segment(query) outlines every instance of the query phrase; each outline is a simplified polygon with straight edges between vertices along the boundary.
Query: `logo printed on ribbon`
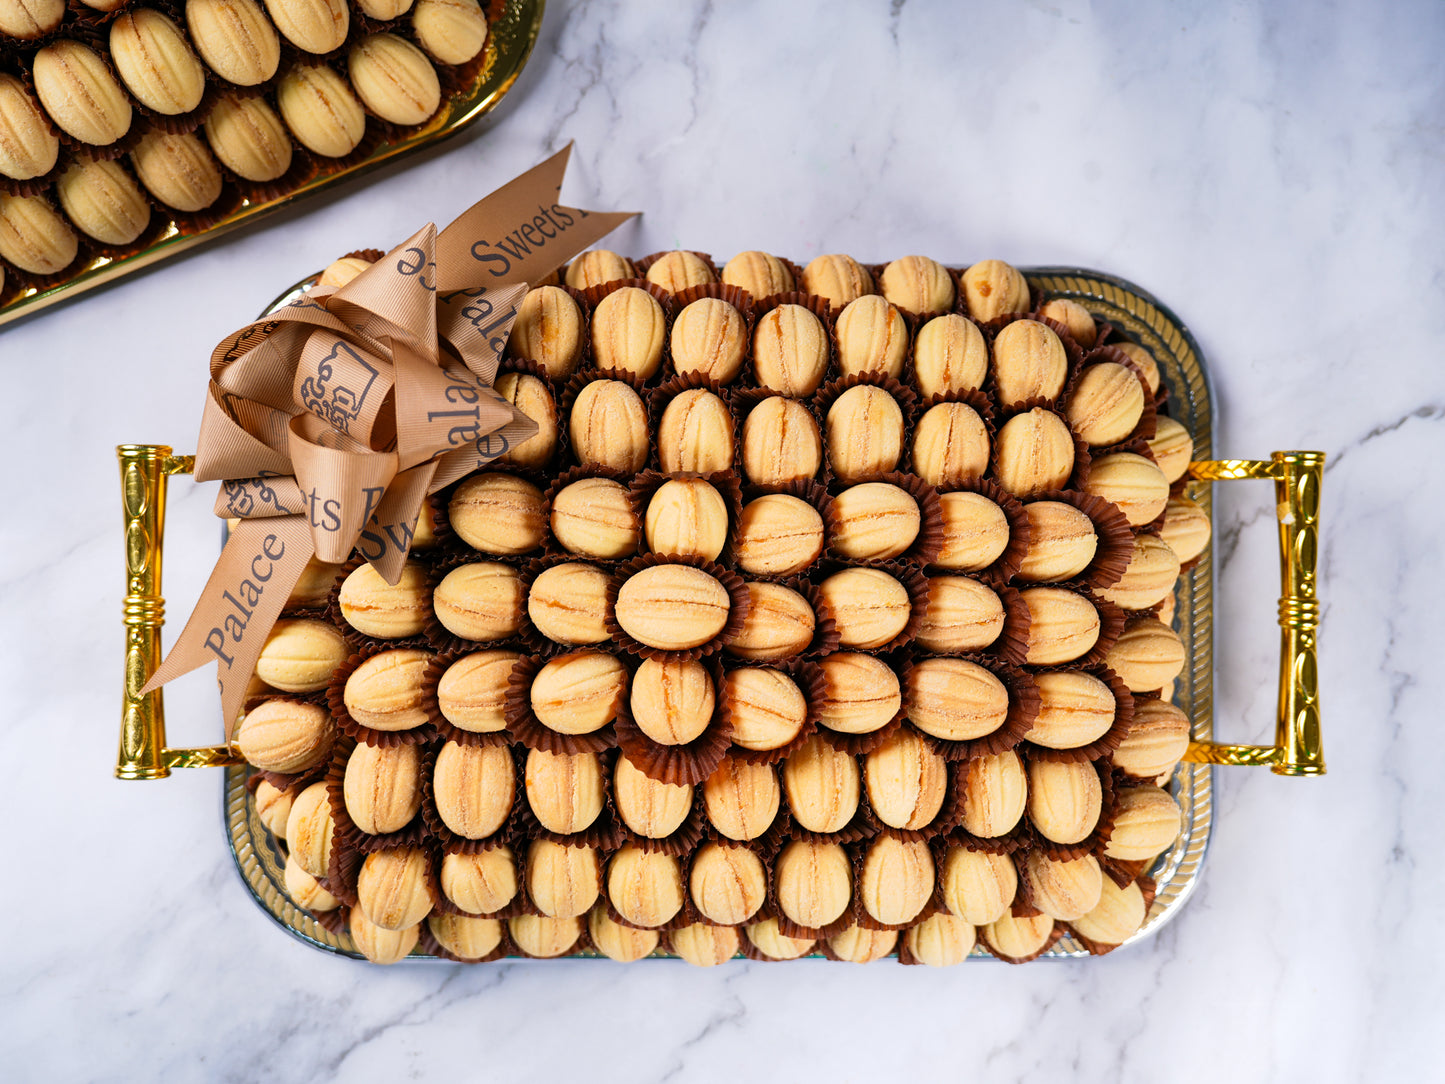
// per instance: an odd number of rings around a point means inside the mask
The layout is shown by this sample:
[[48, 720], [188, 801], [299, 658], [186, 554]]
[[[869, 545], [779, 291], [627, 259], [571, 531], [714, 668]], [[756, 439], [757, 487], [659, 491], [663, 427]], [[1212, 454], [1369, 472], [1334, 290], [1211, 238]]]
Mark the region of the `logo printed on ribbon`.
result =
[[[380, 375], [379, 370], [346, 343], [338, 341], [327, 355], [318, 362], [315, 376], [306, 377], [300, 388], [300, 398], [304, 406], [336, 427], [349, 433], [351, 424], [361, 417], [367, 397]], [[338, 359], [342, 355], [353, 364], [349, 376], [339, 377], [336, 371]]]

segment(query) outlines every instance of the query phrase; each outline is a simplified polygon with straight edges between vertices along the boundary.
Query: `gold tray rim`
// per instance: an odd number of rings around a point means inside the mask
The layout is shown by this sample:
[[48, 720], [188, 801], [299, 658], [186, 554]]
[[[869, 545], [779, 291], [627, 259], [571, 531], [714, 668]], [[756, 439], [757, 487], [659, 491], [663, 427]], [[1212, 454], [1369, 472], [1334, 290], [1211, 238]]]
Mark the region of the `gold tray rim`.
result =
[[489, 25], [485, 60], [470, 83], [448, 100], [433, 118], [395, 143], [381, 143], [362, 160], [338, 170], [321, 172], [295, 190], [269, 199], [243, 199], [237, 209], [203, 230], [183, 235], [171, 220], [157, 240], [134, 253], [121, 257], [96, 256], [69, 278], [45, 289], [28, 289], [0, 308], [0, 328], [198, 247], [253, 223], [316, 193], [370, 173], [397, 160], [445, 140], [494, 110], [510, 92], [530, 59], [540, 34], [547, 0], [507, 0], [503, 14]]
[[[1029, 282], [1055, 296], [1071, 298], [1136, 338], [1156, 356], [1171, 394], [1171, 411], [1194, 435], [1194, 459], [1212, 458], [1212, 389], [1200, 347], [1183, 321], [1151, 294], [1126, 279], [1104, 272], [1064, 266], [1023, 267]], [[284, 890], [283, 859], [258, 816], [245, 783], [251, 769], [244, 765], [225, 768], [222, 792], [223, 819], [236, 869], [258, 907], [292, 936], [320, 951], [364, 961], [347, 934], [334, 934], [289, 899]], [[1128, 947], [1153, 936], [1176, 915], [1197, 886], [1212, 836], [1214, 769], [1210, 764], [1179, 763], [1168, 786], [1180, 804], [1184, 822], [1179, 840], [1148, 869], [1159, 887], [1143, 926], [1123, 944]], [[1213, 740], [1213, 548], [1206, 559], [1182, 576], [1176, 588], [1178, 621], [1191, 665], [1177, 683], [1175, 700], [1192, 719], [1191, 737], [1197, 742]], [[1039, 959], [1075, 959], [1092, 955], [1070, 934], [1066, 934]], [[1187, 490], [1213, 520], [1210, 485], [1194, 481]], [[265, 311], [272, 312], [316, 281], [313, 275], [282, 293]], [[404, 962], [452, 963], [417, 949]], [[591, 950], [562, 959], [607, 958]], [[968, 959], [996, 959], [977, 946]], [[660, 949], [644, 959], [678, 958]], [[825, 959], [819, 953], [802, 959]]]

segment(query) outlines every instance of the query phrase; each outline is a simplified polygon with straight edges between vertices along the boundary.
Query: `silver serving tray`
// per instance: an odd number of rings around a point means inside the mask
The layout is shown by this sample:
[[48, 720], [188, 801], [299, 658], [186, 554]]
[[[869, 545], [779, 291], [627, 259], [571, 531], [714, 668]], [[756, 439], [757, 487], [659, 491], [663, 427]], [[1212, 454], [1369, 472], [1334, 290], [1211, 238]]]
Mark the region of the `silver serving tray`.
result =
[[[1129, 335], [1153, 354], [1169, 392], [1170, 414], [1192, 433], [1196, 461], [1211, 457], [1212, 395], [1200, 348], [1183, 322], [1150, 294], [1126, 280], [1108, 274], [1076, 268], [1044, 267], [1025, 270], [1031, 284], [1054, 296], [1070, 298]], [[225, 768], [222, 798], [225, 833], [238, 873], [259, 908], [293, 937], [321, 951], [362, 959], [348, 935], [332, 933], [290, 899], [284, 887], [284, 854], [262, 824], [245, 782], [251, 770], [245, 765]], [[1146, 870], [1157, 884], [1157, 893], [1142, 927], [1125, 945], [1147, 939], [1174, 918], [1199, 881], [1210, 838], [1213, 818], [1213, 767], [1209, 764], [1181, 763], [1167, 785], [1182, 810], [1182, 831], [1176, 843]], [[1174, 701], [1192, 720], [1192, 738], [1199, 743], [1213, 739], [1213, 561], [1207, 558], [1182, 576], [1176, 588], [1176, 627], [1184, 643], [1189, 664], [1175, 683]], [[1057, 959], [1087, 956], [1088, 951], [1067, 933], [1040, 958]], [[1186, 491], [1212, 517], [1211, 491], [1208, 483], [1194, 482]], [[314, 277], [297, 284], [268, 306], [266, 316], [297, 296], [314, 281]], [[409, 959], [433, 964], [449, 962], [417, 950]], [[994, 959], [979, 946], [972, 956]], [[659, 950], [651, 958], [671, 956]]]

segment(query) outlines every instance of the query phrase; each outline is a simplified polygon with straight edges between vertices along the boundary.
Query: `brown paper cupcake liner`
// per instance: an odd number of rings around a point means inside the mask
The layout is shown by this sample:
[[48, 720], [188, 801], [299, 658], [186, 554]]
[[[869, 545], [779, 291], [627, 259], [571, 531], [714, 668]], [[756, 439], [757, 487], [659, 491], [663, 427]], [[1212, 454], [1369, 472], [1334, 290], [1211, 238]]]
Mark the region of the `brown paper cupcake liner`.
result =
[[[805, 828], [790, 810], [791, 828], [791, 838], [807, 842], [828, 843], [839, 843], [846, 846], [866, 842], [880, 835], [892, 833], [876, 819], [867, 800], [866, 787], [861, 785], [858, 806], [849, 820], [842, 828], [832, 832], [820, 832]], [[782, 801], [787, 804], [786, 791]]]
[[1150, 861], [1144, 860], [1126, 861], [1109, 857], [1101, 853], [1097, 857], [1103, 872], [1120, 888], [1126, 887], [1130, 882], [1142, 877], [1145, 869], [1150, 865]]
[[[300, 787], [323, 779], [329, 769], [334, 748], [339, 744], [345, 744], [344, 731], [337, 724], [333, 713], [332, 720], [333, 726], [323, 752], [319, 753], [315, 764], [296, 772], [284, 773], [258, 768], [251, 778], [258, 782], [263, 779], [283, 792], [294, 787]], [[303, 695], [275, 691], [248, 700], [245, 709], [248, 713], [264, 702], [276, 701], [321, 707], [328, 707], [324, 693]]]
[[[22, 180], [0, 174], [0, 193], [21, 197], [29, 197], [48, 194], [65, 169], [73, 159], [67, 154], [58, 157], [55, 165], [47, 172], [36, 177]], [[58, 200], [51, 199], [57, 211], [64, 217], [65, 213]], [[81, 235], [77, 226], [77, 236]]]
[[[743, 485], [741, 492], [742, 507], [746, 508], [749, 504], [763, 496], [778, 494], [796, 497], [808, 504], [818, 513], [824, 528], [824, 543], [819, 555], [800, 572], [773, 574], [744, 570], [738, 561], [735, 547], [737, 531], [731, 532], [721, 560], [725, 564], [737, 566], [740, 572], [753, 580], [767, 582], [783, 582], [810, 577], [818, 562], [828, 554], [828, 524], [832, 498], [825, 485], [813, 480], [800, 480], [773, 487], [761, 487], [750, 483]], [[740, 465], [737, 477], [742, 478]]]
[[[753, 943], [747, 933], [746, 927], [749, 923], [739, 927], [739, 950], [745, 958], [752, 962], [763, 963], [782, 963], [788, 960], [767, 955]], [[804, 959], [819, 953], [816, 945], [801, 956], [788, 959]]]
[[[1111, 769], [1106, 759], [1093, 762], [1100, 779], [1102, 795], [1099, 819], [1093, 830], [1084, 840], [1071, 844], [1058, 843], [1049, 839], [1033, 824], [1029, 812], [1025, 812], [1025, 820], [1033, 837], [1032, 846], [1054, 860], [1068, 861], [1091, 854], [1100, 855], [1111, 836], [1117, 812], [1117, 798]], [[1029, 758], [1024, 756], [1026, 765]]]
[[837, 750], [851, 756], [865, 756], [886, 743], [904, 725], [907, 715], [906, 707], [901, 705], [894, 717], [878, 729], [864, 733], [847, 733], [831, 729], [820, 721], [815, 733]]
[[[556, 405], [555, 397], [572, 374], [567, 377], [555, 377], [550, 375], [540, 363], [516, 354], [509, 349], [503, 355], [498, 364], [497, 374], [512, 373], [532, 376], [542, 381], [554, 398], [554, 409]], [[559, 424], [558, 441], [559, 447], [565, 427]], [[553, 461], [557, 458], [554, 450]], [[559, 423], [562, 419], [559, 414]]]
[[[483, 650], [499, 649], [518, 650], [525, 654], [549, 654], [554, 646], [531, 625], [525, 599], [521, 602], [517, 628], [499, 639], [486, 641], [467, 639], [455, 633], [443, 624], [433, 608], [424, 627], [422, 645], [438, 654], [463, 654]], [[458, 567], [480, 563], [499, 563], [516, 570], [520, 579], [526, 562], [507, 558], [489, 558], [484, 555], [440, 554], [428, 566], [429, 587], [432, 598], [443, 578]]]
[[665, 935], [703, 920], [691, 899], [688, 881], [688, 863], [680, 857], [678, 862], [682, 886], [682, 903], [677, 913], [660, 925], [646, 926], [628, 920], [618, 911], [606, 889], [607, 871], [603, 870], [603, 879], [604, 885], [599, 898], [604, 904], [609, 917], [615, 922], [625, 928]]
[[678, 313], [688, 305], [700, 299], [713, 298], [724, 301], [740, 311], [749, 333], [747, 341], [751, 342], [751, 331], [755, 322], [755, 314], [756, 300], [750, 292], [742, 287], [721, 282], [719, 271], [719, 281], [701, 284], [688, 288], [673, 295], [673, 301]]
[[1022, 666], [1026, 660], [1031, 613], [1019, 592], [1013, 587], [1001, 586], [994, 589], [1003, 605], [1005, 615], [1003, 628], [999, 636], [982, 654], [994, 656], [1011, 665]]
[[[1066, 427], [1072, 440], [1074, 456], [1070, 474], [1062, 489], [1082, 491], [1087, 481], [1092, 460], [1092, 451], [1074, 429], [1060, 409], [1052, 405], [1050, 400], [1042, 398], [1031, 398], [1010, 407], [1002, 417], [999, 426], [1000, 431], [1014, 416], [1027, 413], [1035, 409], [1042, 409], [1058, 418]], [[996, 481], [999, 476], [999, 443], [995, 440], [990, 454], [989, 477]]]
[[1006, 955], [994, 947], [989, 941], [985, 927], [979, 927], [977, 943], [985, 949], [989, 954], [1006, 963], [1015, 964], [1023, 964], [1033, 961], [1051, 949], [1065, 933], [1064, 927], [1056, 921], [1052, 932], [1042, 947], [1034, 953], [1023, 957], [1014, 957]]
[[[940, 844], [950, 848], [959, 847], [972, 852], [994, 855], [1008, 855], [1030, 845], [1033, 839], [1031, 829], [1026, 825], [1026, 814], [1021, 816], [1020, 822], [1009, 832], [997, 837], [982, 837], [971, 834], [960, 824], [952, 830], [939, 838]], [[958, 764], [955, 769], [961, 772], [965, 765]]]
[[589, 311], [595, 310], [598, 304], [610, 294], [625, 287], [634, 287], [646, 291], [658, 301], [670, 323], [671, 309], [674, 303], [672, 294], [664, 288], [645, 279], [645, 269], [634, 262], [634, 268], [638, 273], [631, 277], [614, 280], [586, 288], [580, 291], [580, 298], [588, 307]]
[[[629, 703], [624, 701], [613, 724], [621, 753], [649, 778], [674, 785], [699, 785], [706, 782], [726, 754], [731, 743], [731, 725], [721, 714], [721, 697], [717, 695], [712, 719], [702, 734], [691, 742], [681, 745], [666, 745], [655, 741], [644, 733], [632, 717]], [[720, 671], [714, 669], [713, 678], [716, 688]]]
[[[918, 924], [938, 913], [940, 909], [933, 896], [913, 918], [901, 923], [887, 924], [873, 917], [862, 903], [860, 895], [856, 892], [852, 909], [852, 924], [871, 932], [896, 932], [902, 934]], [[901, 935], [898, 940], [898, 948], [895, 952], [902, 950], [905, 940]]]
[[1017, 590], [1008, 586], [993, 586], [983, 583], [976, 576], [951, 572], [928, 576], [931, 600], [934, 581], [947, 577], [972, 580], [993, 591], [999, 601], [1003, 614], [999, 632], [991, 642], [981, 647], [951, 650], [944, 646], [925, 643], [916, 637], [911, 647], [916, 652], [952, 657], [979, 654], [992, 656], [1012, 665], [1023, 665], [1026, 657], [1031, 616], [1029, 609]]
[[[670, 254], [675, 249], [665, 249], [650, 254], [636, 261], [637, 270], [644, 276], [651, 267], [663, 257]], [[721, 275], [720, 269], [710, 254], [695, 250], [683, 250], [689, 254], [697, 257], [706, 264], [712, 276], [713, 284], [719, 284]], [[670, 296], [674, 296], [671, 292], [667, 291]]]
[[328, 866], [327, 878], [328, 890], [346, 908], [356, 907], [357, 902], [356, 885], [364, 854], [353, 847], [344, 844], [334, 835]]
[[[654, 469], [648, 469], [632, 477], [628, 487], [634, 513], [639, 524], [645, 524], [646, 510], [651, 499], [666, 482], [677, 480], [697, 480], [708, 483], [721, 497], [727, 510], [728, 520], [726, 538], [731, 539], [735, 534], [743, 506], [741, 480], [732, 469], [709, 472], [665, 472]], [[727, 542], [715, 561], [720, 564], [726, 564]], [[642, 544], [643, 552], [649, 552], [645, 535]], [[660, 557], [671, 557], [661, 553]]]
[[489, 732], [470, 731], [453, 724], [441, 711], [438, 692], [441, 679], [453, 663], [476, 651], [463, 650], [459, 652], [435, 654], [423, 674], [424, 707], [439, 742], [450, 742], [469, 747], [474, 747], [511, 744], [511, 737], [505, 729]]
[[1147, 380], [1141, 367], [1125, 352], [1116, 345], [1121, 342], [1138, 345], [1121, 332], [1107, 324], [1103, 324], [1095, 348], [1085, 355], [1085, 364], [1091, 364], [1100, 361], [1111, 361], [1122, 365], [1134, 372], [1145, 382], [1146, 399], [1152, 399], [1157, 413], [1168, 400], [1168, 388], [1160, 370], [1160, 384], [1158, 392], [1150, 396], [1147, 392]]
[[930, 566], [929, 572], [969, 575], [994, 588], [1008, 584], [1018, 572], [1029, 543], [1030, 533], [1028, 519], [1022, 503], [993, 480], [986, 478], [959, 486], [947, 492], [968, 492], [980, 495], [997, 505], [1003, 512], [1009, 527], [1009, 540], [1003, 552], [993, 563], [978, 570], [968, 571]]
[[1087, 597], [1099, 613], [1100, 621], [1100, 631], [1098, 640], [1092, 649], [1076, 660], [1072, 660], [1070, 664], [1079, 667], [1088, 667], [1107, 663], [1107, 654], [1114, 647], [1124, 630], [1127, 618], [1124, 611], [1118, 606], [1089, 589], [1081, 589], [1076, 592]]
[[1008, 694], [1008, 710], [1003, 724], [991, 733], [974, 739], [952, 740], [936, 737], [915, 727], [920, 737], [948, 762], [959, 762], [987, 755], [994, 755], [1017, 747], [1036, 719], [1041, 706], [1037, 686], [1029, 672], [993, 656], [978, 654], [955, 656], [930, 656], [918, 654], [903, 663], [900, 673], [907, 710], [909, 695], [909, 670], [928, 657], [945, 657], [970, 662], [991, 672], [1004, 686]]
[[903, 932], [937, 912], [941, 906], [940, 892], [938, 885], [938, 859], [933, 846], [927, 845], [930, 859], [934, 864], [934, 875], [932, 887], [920, 911], [906, 921], [890, 924], [875, 917], [867, 910], [862, 891], [856, 887], [863, 883], [863, 866], [872, 844], [870, 840], [846, 846], [852, 870], [855, 889], [851, 906], [852, 924], [871, 932]]
[[[958, 828], [962, 821], [964, 793], [961, 775], [964, 765], [960, 762], [952, 762], [947, 766], [944, 796], [938, 813], [930, 822], [919, 829], [898, 828], [879, 822], [878, 835], [891, 837], [904, 842], [928, 841], [935, 851], [939, 842], [945, 839]], [[935, 862], [939, 861], [936, 853]]]
[[[530, 749], [571, 756], [583, 753], [600, 753], [617, 745], [615, 726], [610, 722], [594, 731], [583, 734], [564, 734], [545, 725], [536, 716], [531, 706], [530, 691], [533, 681], [545, 662], [595, 650], [585, 648], [559, 654], [545, 660], [536, 656], [524, 656], [515, 663], [509, 676], [505, 711], [508, 731], [514, 740]], [[614, 715], [627, 694], [625, 689], [619, 693], [613, 708]]]
[[[739, 840], [723, 835], [709, 820], [707, 824], [707, 838], [721, 846], [730, 847], [745, 847], [753, 850], [764, 858], [765, 865], [769, 865], [784, 845], [793, 839], [793, 826], [785, 797], [780, 797], [778, 810], [770, 826], [762, 834], [747, 840]], [[769, 899], [773, 899], [771, 876], [769, 872]]]
[[446, 854], [452, 853], [474, 855], [495, 849], [512, 841], [519, 824], [518, 809], [521, 804], [520, 797], [525, 788], [523, 774], [513, 755], [515, 777], [513, 802], [507, 816], [496, 830], [488, 836], [476, 839], [461, 835], [453, 831], [442, 818], [435, 796], [434, 759], [427, 763], [423, 771], [421, 790], [422, 799], [421, 814], [431, 840]]
[[[890, 484], [903, 490], [916, 502], [920, 513], [920, 527], [913, 540], [901, 554], [885, 558], [862, 558], [849, 556], [837, 549], [834, 541], [839, 531], [838, 514], [830, 496], [828, 507], [820, 509], [825, 528], [825, 555], [829, 560], [858, 567], [882, 567], [899, 564], [910, 564], [925, 568], [936, 558], [944, 543], [944, 531], [940, 491], [914, 474], [900, 470], [886, 473], [866, 481]], [[836, 487], [838, 495], [865, 481]]]
[[326, 692], [326, 702], [338, 730], [354, 740], [374, 747], [391, 748], [403, 745], [424, 745], [434, 741], [437, 735], [435, 727], [428, 721], [410, 729], [391, 731], [379, 730], [364, 725], [354, 719], [345, 703], [345, 687], [352, 675], [362, 663], [375, 656], [396, 648], [388, 648], [353, 653], [334, 670]]
[[563, 556], [599, 565], [604, 568], [615, 568], [620, 562], [632, 559], [644, 546], [641, 519], [636, 522], [637, 548], [633, 554], [619, 558], [601, 558], [573, 552], [565, 548], [556, 538], [551, 528], [552, 508], [559, 493], [573, 483], [586, 478], [604, 478], [619, 483], [625, 490], [635, 475], [613, 470], [607, 467], [574, 465], [564, 469], [544, 491], [544, 513], [547, 519], [548, 527], [543, 553], [544, 557]]
[[489, 953], [483, 957], [471, 959], [458, 956], [442, 946], [436, 939], [427, 921], [422, 920], [418, 944], [422, 951], [430, 955], [456, 963], [467, 964], [479, 964], [497, 961], [511, 955], [515, 946], [511, 944], [505, 921], [502, 924], [502, 936], [497, 946]]
[[[346, 758], [340, 755], [334, 762], [326, 780], [328, 798], [335, 827], [333, 854], [339, 847], [363, 856], [379, 851], [394, 848], [426, 845], [430, 838], [424, 816], [421, 810], [402, 828], [393, 832], [381, 834], [369, 834], [356, 826], [346, 807], [343, 787]], [[424, 764], [422, 770], [423, 778], [429, 773], [430, 765]], [[332, 869], [328, 875], [334, 878], [338, 873]], [[341, 870], [348, 868], [343, 861]]]
[[443, 894], [433, 906], [434, 913], [455, 915], [460, 917], [483, 918], [490, 918], [504, 921], [531, 912], [530, 906], [524, 900], [524, 893], [519, 885], [518, 892], [508, 904], [492, 912], [484, 914], [473, 914], [458, 907]]
[[[353, 627], [343, 614], [339, 598], [342, 587], [351, 573], [369, 561], [354, 551], [337, 574], [329, 591], [326, 606], [326, 617], [340, 632], [354, 652], [373, 653], [380, 650], [409, 648], [430, 650], [434, 645], [425, 628], [417, 635], [388, 639], [371, 636]], [[427, 598], [430, 622], [436, 619], [430, 600], [436, 584], [431, 581]], [[430, 558], [416, 555], [407, 559], [417, 561], [428, 569], [432, 567]]]
[[[753, 298], [754, 315], [759, 319], [768, 312], [785, 304], [799, 305], [813, 313], [831, 333], [835, 325], [835, 314], [828, 299], [799, 290], [778, 292], [763, 298]], [[835, 350], [832, 356], [836, 356]]]
[[[643, 659], [656, 659], [660, 661], [679, 661], [701, 659], [720, 651], [726, 643], [739, 633], [750, 611], [750, 600], [744, 581], [737, 573], [717, 563], [697, 558], [674, 556], [664, 557], [651, 553], [645, 553], [616, 567], [607, 592], [607, 628], [615, 644], [627, 652]], [[620, 625], [615, 615], [618, 592], [627, 579], [645, 569], [661, 565], [684, 565], [706, 572], [720, 583], [729, 595], [730, 607], [727, 619], [719, 633], [707, 642], [694, 648], [675, 650], [656, 648], [638, 641]]]
[[[1109, 686], [1115, 700], [1115, 718], [1109, 729], [1097, 739], [1082, 746], [1064, 749], [1056, 749], [1039, 745], [1026, 739], [1021, 743], [1020, 752], [1030, 760], [1047, 762], [1074, 763], [1082, 761], [1099, 761], [1111, 757], [1132, 726], [1134, 710], [1134, 699], [1123, 680], [1103, 663], [1085, 670]], [[1033, 674], [1077, 671], [1079, 667], [1062, 666], [1047, 668], [1034, 668]]]
[[[984, 424], [991, 450], [996, 442], [998, 423], [997, 408], [992, 398], [980, 388], [936, 393], [925, 398], [918, 394], [912, 407], [911, 430], [916, 431], [918, 423], [927, 412], [936, 406], [956, 403], [969, 406], [979, 415]], [[956, 484], [942, 483], [937, 486], [942, 493], [958, 488]], [[910, 443], [909, 454], [911, 458], [912, 447]]]
[[[854, 897], [850, 897], [849, 904], [840, 918], [824, 927], [814, 928], [804, 926], [794, 921], [778, 909], [770, 916], [777, 921], [779, 930], [785, 936], [797, 939], [814, 939], [820, 943], [818, 947], [826, 956], [830, 951], [826, 946], [827, 939], [842, 933], [853, 924]], [[837, 956], [829, 956], [830, 959], [838, 960]]]
[[349, 934], [349, 920], [351, 907], [341, 903], [336, 909], [328, 911], [320, 911], [306, 910], [308, 914], [326, 931], [338, 937]]
[[[835, 495], [842, 490], [864, 482], [882, 480], [885, 475], [903, 473], [907, 471], [913, 434], [912, 417], [917, 398], [916, 393], [896, 379], [882, 374], [872, 373], [838, 377], [826, 382], [811, 397], [814, 411], [820, 421], [820, 430], [824, 435], [824, 462], [829, 465], [831, 476], [828, 489]], [[828, 453], [827, 420], [830, 409], [842, 394], [858, 386], [875, 387], [889, 394], [899, 406], [902, 417], [898, 460], [892, 468], [876, 471], [871, 471], [846, 481], [838, 476]]]
[[[202, 97], [197, 106], [190, 110], [179, 114], [168, 114], [157, 111], [140, 101], [123, 82], [119, 85], [127, 92], [133, 111], [132, 128], [139, 119], [148, 130], [157, 130], [173, 135], [191, 134], [204, 123], [220, 94], [212, 80], [204, 80]], [[183, 15], [177, 22], [185, 34], [186, 23]], [[223, 174], [229, 173], [217, 159], [216, 163]], [[203, 64], [204, 71], [210, 69]], [[113, 61], [107, 52], [107, 59]]]
[[622, 834], [612, 797], [612, 773], [613, 757], [606, 753], [597, 754], [601, 762], [603, 782], [603, 806], [597, 817], [583, 830], [571, 833], [558, 833], [544, 827], [531, 808], [525, 785], [525, 763], [527, 752], [524, 747], [516, 746], [513, 751], [519, 766], [519, 785], [513, 811], [514, 821], [509, 842], [516, 848], [536, 839], [544, 839], [567, 846], [590, 847], [605, 851], [612, 851], [620, 845]]
[[644, 851], [672, 855], [689, 861], [706, 834], [707, 824], [706, 814], [701, 795], [696, 788], [688, 814], [680, 826], [665, 837], [648, 837], [631, 829], [619, 813], [617, 820], [624, 843], [632, 843]]
[[[467, 917], [494, 918], [504, 920], [527, 912], [528, 908], [521, 882], [525, 872], [524, 868], [518, 868], [518, 888], [511, 899], [501, 907], [489, 912], [479, 913], [469, 912], [457, 906], [444, 892], [440, 892], [434, 906], [436, 912]], [[436, 846], [434, 857], [434, 874], [439, 888], [441, 883], [441, 867], [446, 857], [452, 854], [473, 855], [501, 847], [513, 848], [511, 842], [500, 838], [501, 832], [482, 841], [467, 841], [467, 845], [440, 843]], [[519, 865], [524, 864], [524, 856]]]
[[777, 670], [791, 679], [804, 697], [806, 708], [805, 718], [797, 734], [785, 744], [772, 749], [760, 750], [749, 749], [734, 743], [729, 751], [730, 755], [750, 764], [778, 764], [799, 749], [817, 731], [817, 713], [824, 686], [823, 671], [813, 663], [797, 658], [773, 663], [741, 663], [725, 665], [723, 681], [718, 684], [718, 701], [722, 716], [731, 730], [735, 731], [732, 709], [726, 691], [726, 673], [734, 670], [764, 668]]
[[549, 476], [543, 471], [494, 462], [438, 491], [433, 496], [431, 517], [438, 550], [448, 556], [460, 554], [475, 560], [529, 560], [543, 553], [550, 534], [550, 517], [545, 514], [548, 506], [544, 503], [544, 524], [542, 541], [530, 550], [519, 554], [493, 554], [477, 549], [460, 536], [451, 521], [450, 504], [457, 489], [467, 480], [483, 475], [504, 475], [518, 479], [536, 487], [540, 494], [548, 488]]
[[[851, 567], [870, 567], [886, 573], [895, 579], [904, 587], [910, 602], [910, 614], [902, 631], [891, 640], [875, 648], [853, 647], [840, 642], [839, 650], [879, 656], [892, 654], [911, 644], [926, 614], [929, 593], [928, 578], [915, 566], [891, 561], [868, 565], [861, 565], [829, 559], [822, 562], [814, 577], [820, 584], [834, 574]], [[820, 598], [821, 613], [825, 610], [836, 626], [836, 614]]]
[[676, 475], [693, 473], [665, 470], [661, 457], [661, 424], [667, 408], [676, 397], [688, 391], [701, 390], [712, 393], [722, 402], [732, 423], [731, 435], [732, 447], [728, 468], [741, 476], [741, 426], [732, 403], [732, 388], [695, 372], [681, 375], [670, 375], [658, 385], [650, 389], [645, 399], [652, 444], [645, 470], [649, 472]]
[[[1103, 956], [1117, 949], [1121, 945], [1093, 941], [1081, 934], [1072, 924], [1066, 923], [1067, 932], [1082, 948], [1092, 956]], [[1151, 907], [1157, 891], [1154, 882], [1150, 879], [1142, 876], [1138, 878], [1145, 903], [1146, 915]]]
[[[1075, 508], [1087, 516], [1094, 525], [1097, 544], [1094, 558], [1082, 572], [1063, 581], [1057, 581], [1059, 585], [1082, 586], [1098, 591], [1113, 586], [1122, 577], [1132, 555], [1134, 534], [1127, 521], [1116, 505], [1099, 497], [1079, 491], [1050, 491], [1028, 499], [1025, 504], [1046, 501], [1062, 503]], [[1019, 587], [1035, 585], [1033, 581], [1020, 581]]]

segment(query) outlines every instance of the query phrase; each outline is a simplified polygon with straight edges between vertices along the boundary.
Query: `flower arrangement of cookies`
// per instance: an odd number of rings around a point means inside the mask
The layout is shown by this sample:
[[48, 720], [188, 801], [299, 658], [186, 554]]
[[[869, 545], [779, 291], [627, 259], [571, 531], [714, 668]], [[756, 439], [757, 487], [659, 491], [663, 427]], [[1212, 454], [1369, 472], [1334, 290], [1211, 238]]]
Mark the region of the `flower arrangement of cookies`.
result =
[[[719, 268], [707, 255], [676, 250], [633, 261], [595, 249], [525, 295], [494, 387], [539, 425], [537, 434], [432, 498], [395, 586], [362, 560], [309, 566], [261, 654], [236, 741], [252, 766], [255, 810], [286, 854], [285, 886], [294, 901], [376, 963], [392, 963], [415, 951], [468, 962], [597, 952], [624, 962], [666, 951], [697, 965], [805, 957], [950, 965], [979, 949], [1013, 963], [1035, 959], [1066, 933], [1091, 952], [1108, 952], [1141, 929], [1154, 896], [1148, 869], [1179, 837], [1182, 813], [1166, 785], [1189, 741], [1189, 719], [1170, 699], [1187, 654], [1173, 626], [1174, 584], [1209, 545], [1209, 516], [1181, 491], [1193, 447], [1148, 352], [1071, 300], [1038, 295], [1019, 271], [994, 259], [956, 270], [915, 255], [870, 268], [845, 255], [820, 256], [803, 267], [764, 252], [743, 252]], [[379, 256], [365, 251], [336, 261], [319, 281], [338, 288]]]

